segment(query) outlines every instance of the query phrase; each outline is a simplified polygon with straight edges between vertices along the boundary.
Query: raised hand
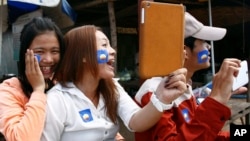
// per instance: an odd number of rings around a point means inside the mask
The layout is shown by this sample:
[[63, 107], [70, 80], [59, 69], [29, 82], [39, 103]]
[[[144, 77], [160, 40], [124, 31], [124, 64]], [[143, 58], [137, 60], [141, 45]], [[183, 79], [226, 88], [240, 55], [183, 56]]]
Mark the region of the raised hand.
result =
[[27, 78], [31, 85], [33, 89], [33, 91], [40, 91], [44, 92], [45, 88], [45, 81], [42, 73], [40, 69], [38, 61], [34, 55], [33, 51], [28, 49], [25, 55], [25, 61], [26, 69], [25, 71]]
[[170, 103], [181, 95], [187, 90], [186, 79], [187, 70], [184, 68], [182, 68], [175, 71], [169, 75], [165, 77], [162, 80], [158, 86], [158, 87], [155, 93], [156, 93], [157, 98], [162, 102], [166, 104], [168, 104]]
[[234, 92], [232, 92], [232, 88], [233, 82], [234, 77], [236, 77], [239, 71], [241, 61], [237, 59], [233, 58], [227, 58], [229, 59], [224, 59], [224, 60], [219, 71], [214, 75], [213, 80], [213, 88], [211, 92], [210, 97], [213, 98], [219, 102], [225, 105], [230, 98], [232, 93], [237, 93], [246, 91], [247, 89], [243, 87]]

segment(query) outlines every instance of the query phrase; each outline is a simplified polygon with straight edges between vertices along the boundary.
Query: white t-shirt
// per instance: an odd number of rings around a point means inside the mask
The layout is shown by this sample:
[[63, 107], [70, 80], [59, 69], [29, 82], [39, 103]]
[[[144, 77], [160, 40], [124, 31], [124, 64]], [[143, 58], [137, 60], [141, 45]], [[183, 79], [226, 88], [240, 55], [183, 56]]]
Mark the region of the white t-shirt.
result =
[[[115, 125], [108, 117], [105, 112], [104, 100], [101, 94], [97, 108], [94, 105], [73, 83], [68, 83], [68, 87], [63, 87], [59, 84], [55, 85], [47, 94], [47, 114], [45, 126], [41, 139], [41, 141], [105, 141], [114, 141], [116, 135], [119, 130], [119, 125]], [[114, 80], [118, 90], [119, 95], [118, 104], [118, 114], [121, 118], [126, 126], [128, 127], [129, 122], [134, 113], [141, 109], [125, 91], [118, 82]]]

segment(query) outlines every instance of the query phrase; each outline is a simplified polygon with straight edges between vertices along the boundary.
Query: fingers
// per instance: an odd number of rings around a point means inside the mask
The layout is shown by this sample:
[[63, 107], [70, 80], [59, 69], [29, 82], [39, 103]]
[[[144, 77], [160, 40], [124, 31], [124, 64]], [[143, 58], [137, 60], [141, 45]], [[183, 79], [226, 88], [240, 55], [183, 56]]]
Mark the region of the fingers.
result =
[[178, 70], [172, 73], [163, 79], [165, 79], [165, 88], [171, 89], [172, 88], [177, 88], [183, 85], [185, 88], [186, 86], [186, 76], [187, 70], [184, 68], [180, 69], [178, 69]]
[[29, 71], [29, 73], [34, 71], [34, 66], [33, 68], [34, 64], [34, 55], [32, 50], [27, 49], [27, 51], [25, 55], [25, 61], [26, 69], [26, 73], [28, 73]]
[[168, 75], [169, 76], [174, 75], [178, 75], [182, 74], [186, 76], [187, 74], [187, 69], [185, 68], [181, 68], [177, 70]]
[[230, 76], [232, 77], [234, 76], [235, 78], [238, 74], [240, 66], [241, 61], [237, 59], [231, 58], [227, 58], [229, 59], [224, 59], [224, 60], [219, 71], [216, 75], [218, 76], [216, 77], [225, 78], [230, 78]]
[[224, 60], [219, 71], [220, 72], [230, 72], [235, 76], [237, 76], [239, 67], [240, 67], [241, 60], [233, 58], [226, 58], [228, 59], [224, 59]]
[[232, 94], [239, 94], [246, 93], [248, 89], [245, 87], [240, 87], [240, 88], [232, 92]]
[[27, 78], [34, 91], [36, 90], [44, 92], [43, 91], [45, 90], [45, 86], [44, 77], [40, 69], [38, 61], [34, 55], [33, 51], [28, 49], [27, 50], [27, 51], [25, 55], [25, 63], [26, 67], [25, 72]]
[[34, 54], [32, 50], [27, 49], [27, 51], [25, 55], [25, 62], [26, 68], [25, 73], [26, 71], [26, 75], [31, 74], [36, 74], [40, 72], [40, 69], [38, 61]]
[[[226, 58], [228, 59], [224, 59], [224, 60], [219, 71], [217, 72], [213, 78], [213, 88], [211, 94], [210, 94], [212, 98], [223, 104], [227, 103], [227, 102], [231, 96], [231, 92], [234, 79], [234, 77], [236, 77], [238, 75], [240, 66], [241, 60], [233, 58]], [[233, 93], [238, 93], [241, 91], [246, 91], [243, 88], [236, 91]]]

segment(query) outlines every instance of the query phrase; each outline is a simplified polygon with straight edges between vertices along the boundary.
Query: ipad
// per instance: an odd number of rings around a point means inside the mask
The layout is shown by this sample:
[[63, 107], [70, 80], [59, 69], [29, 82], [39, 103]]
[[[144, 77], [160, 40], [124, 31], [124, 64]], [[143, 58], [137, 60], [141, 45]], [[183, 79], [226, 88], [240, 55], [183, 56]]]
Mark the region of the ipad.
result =
[[241, 87], [245, 85], [249, 82], [248, 67], [247, 61], [245, 60], [241, 62], [241, 67], [239, 71], [238, 76], [234, 78], [234, 80], [232, 90], [234, 91]]
[[139, 74], [141, 78], [148, 78], [156, 76], [165, 76], [174, 71], [182, 67], [183, 63], [183, 59], [184, 55], [183, 56], [184, 44], [184, 17], [185, 9], [182, 4], [174, 4], [157, 2], [147, 1], [141, 1], [140, 27], [139, 38]]

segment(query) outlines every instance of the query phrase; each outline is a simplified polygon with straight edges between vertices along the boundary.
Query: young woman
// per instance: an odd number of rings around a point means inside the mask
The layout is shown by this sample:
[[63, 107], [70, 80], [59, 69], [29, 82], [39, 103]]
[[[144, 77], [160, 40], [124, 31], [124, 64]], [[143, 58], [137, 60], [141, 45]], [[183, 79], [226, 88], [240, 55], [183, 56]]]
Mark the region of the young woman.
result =
[[44, 125], [45, 120], [46, 98], [45, 91], [54, 85], [51, 79], [64, 52], [63, 35], [54, 22], [47, 18], [37, 17], [23, 27], [20, 38], [21, 43], [20, 50], [18, 68], [18, 76], [6, 80], [1, 83], [0, 88], [0, 132], [4, 135], [6, 140], [11, 141], [39, 141]]
[[167, 77], [164, 78], [152, 97], [148, 105], [141, 109], [131, 98], [114, 78], [115, 74], [114, 75], [115, 50], [111, 47], [108, 39], [104, 33], [98, 28], [92, 25], [86, 25], [70, 30], [65, 36], [66, 53], [58, 70], [55, 74], [55, 78], [59, 83], [47, 92], [47, 115], [44, 129], [41, 140], [44, 141], [67, 141], [69, 140], [80, 141], [84, 140], [89, 141], [110, 141], [115, 139], [116, 134], [119, 130], [118, 116], [120, 116], [124, 123], [130, 131], [143, 131], [151, 127], [158, 121], [162, 114], [164, 109], [168, 109], [171, 105], [171, 101], [186, 91], [187, 87], [185, 77], [186, 73], [186, 69], [179, 69], [175, 71]]

